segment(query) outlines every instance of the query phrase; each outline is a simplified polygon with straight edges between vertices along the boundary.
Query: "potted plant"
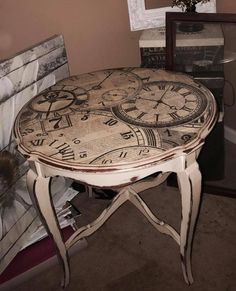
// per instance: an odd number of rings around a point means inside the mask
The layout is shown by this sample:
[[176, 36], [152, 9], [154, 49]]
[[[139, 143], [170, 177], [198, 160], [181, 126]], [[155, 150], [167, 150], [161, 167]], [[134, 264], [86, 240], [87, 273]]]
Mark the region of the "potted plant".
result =
[[188, 12], [196, 12], [196, 4], [200, 3], [203, 4], [208, 2], [211, 0], [173, 0], [172, 3], [172, 7], [175, 6], [176, 6], [182, 9], [183, 11]]

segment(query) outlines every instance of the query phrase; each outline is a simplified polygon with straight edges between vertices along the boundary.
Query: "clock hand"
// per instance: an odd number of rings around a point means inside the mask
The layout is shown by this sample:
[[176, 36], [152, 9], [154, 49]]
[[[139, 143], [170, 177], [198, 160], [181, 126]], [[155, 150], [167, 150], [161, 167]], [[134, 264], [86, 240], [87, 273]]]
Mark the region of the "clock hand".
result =
[[169, 107], [170, 109], [177, 110], [176, 106], [172, 106], [167, 103], [166, 103], [162, 100], [164, 97], [167, 91], [168, 91], [170, 87], [169, 85], [162, 95], [160, 99], [156, 101], [158, 103], [152, 108], [155, 109], [156, 109], [159, 104], [163, 104]]
[[59, 98], [54, 101], [58, 101], [58, 99], [64, 99], [69, 100], [73, 100], [73, 97], [71, 97], [67, 95], [65, 95], [61, 96], [57, 97]]
[[50, 104], [46, 114], [46, 119], [48, 117], [52, 106], [53, 102], [50, 102]]
[[37, 104], [42, 104], [46, 102], [51, 102], [47, 99], [43, 100], [41, 100], [37, 101]]
[[175, 110], [179, 109], [175, 106], [172, 106], [168, 104], [161, 100], [157, 100], [159, 101], [155, 101], [158, 103], [152, 108], [155, 109], [157, 108], [159, 104], [163, 104], [167, 106], [171, 109]]
[[112, 75], [113, 71], [111, 71], [102, 81], [101, 80], [99, 84], [98, 82], [98, 84], [93, 86], [90, 90], [96, 90], [101, 89], [101, 84], [106, 80]]
[[163, 99], [166, 93], [169, 89], [170, 86], [168, 86], [166, 90], [164, 92], [159, 100], [160, 102], [162, 99], [162, 97]]
[[74, 99], [70, 97], [69, 99], [67, 95], [65, 95], [63, 96], [57, 97], [53, 99], [52, 98], [50, 99], [40, 100], [36, 103], [38, 104], [42, 104], [46, 102], [48, 102], [52, 103], [57, 101], [61, 101], [57, 99], [61, 99], [72, 100]]
[[[156, 102], [156, 105], [152, 108], [155, 109], [156, 109], [159, 104], [163, 104], [167, 106], [171, 109], [175, 110], [179, 109], [175, 106], [172, 106], [166, 103], [160, 99], [161, 100], [157, 100], [141, 97], [142, 98], [138, 97], [136, 98], [139, 99], [150, 101]], [[162, 98], [164, 95], [163, 93]]]

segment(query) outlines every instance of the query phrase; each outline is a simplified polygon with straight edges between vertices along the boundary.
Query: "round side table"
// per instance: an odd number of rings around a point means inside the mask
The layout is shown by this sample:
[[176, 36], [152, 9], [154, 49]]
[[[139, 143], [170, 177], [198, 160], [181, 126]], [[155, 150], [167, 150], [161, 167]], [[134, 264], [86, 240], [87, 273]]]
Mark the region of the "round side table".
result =
[[[141, 68], [125, 68], [98, 71], [71, 77], [64, 79], [32, 99], [22, 109], [15, 120], [14, 131], [19, 151], [28, 159], [30, 168], [27, 178], [28, 188], [42, 221], [55, 244], [59, 261], [62, 266], [63, 273], [62, 286], [69, 284], [69, 271], [68, 249], [79, 240], [92, 234], [125, 202], [129, 201], [140, 210], [157, 230], [170, 236], [179, 244], [184, 278], [188, 284], [193, 282], [191, 267], [191, 244], [199, 206], [201, 190], [201, 175], [196, 159], [207, 135], [213, 127], [217, 119], [215, 99], [210, 91], [187, 75], [160, 70]], [[50, 193], [50, 184], [53, 176], [70, 177], [90, 186], [116, 188], [120, 190], [108, 208], [92, 223], [79, 229], [64, 243], [62, 237]], [[171, 172], [176, 172], [181, 195], [182, 217], [179, 233], [171, 226], [154, 215], [138, 194], [145, 189], [156, 186], [163, 182]]]

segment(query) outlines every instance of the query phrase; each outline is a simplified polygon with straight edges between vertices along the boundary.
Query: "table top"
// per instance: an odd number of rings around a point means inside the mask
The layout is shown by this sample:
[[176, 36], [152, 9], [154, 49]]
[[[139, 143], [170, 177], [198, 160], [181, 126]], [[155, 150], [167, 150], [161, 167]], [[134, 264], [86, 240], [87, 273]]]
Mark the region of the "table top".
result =
[[175, 153], [186, 153], [194, 149], [202, 142], [213, 126], [216, 120], [216, 105], [213, 96], [210, 91], [187, 75], [154, 69], [140, 68], [123, 68], [104, 70], [70, 77], [57, 83], [32, 99], [20, 110], [15, 122], [14, 131], [19, 151], [31, 160], [60, 167], [104, 167], [121, 167], [128, 164], [143, 164], [170, 156]]

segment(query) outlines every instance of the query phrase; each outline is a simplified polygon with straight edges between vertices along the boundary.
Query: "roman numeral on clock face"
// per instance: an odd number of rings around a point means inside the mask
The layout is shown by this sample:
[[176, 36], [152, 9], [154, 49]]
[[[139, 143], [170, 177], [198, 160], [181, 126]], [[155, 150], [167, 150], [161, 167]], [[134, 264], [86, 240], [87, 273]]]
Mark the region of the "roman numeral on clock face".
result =
[[181, 90], [182, 88], [179, 86], [175, 85], [171, 85], [169, 89], [169, 91], [172, 91], [177, 92]]
[[36, 139], [29, 142], [34, 146], [42, 146], [45, 140], [46, 139]]
[[137, 117], [137, 119], [140, 119], [145, 115], [147, 114], [145, 112], [141, 112]]
[[144, 90], [148, 92], [151, 92], [153, 90], [148, 86], [147, 85], [143, 87], [143, 91]]
[[173, 120], [176, 120], [180, 118], [180, 116], [175, 112], [171, 112], [173, 113], [169, 113], [170, 117], [172, 117]]
[[131, 112], [139, 109], [136, 108], [138, 107], [133, 106], [131, 107], [130, 107], [126, 109], [123, 110], [127, 113], [130, 112]]
[[75, 155], [73, 150], [69, 144], [65, 143], [58, 143], [58, 139], [57, 141], [56, 139], [48, 145], [56, 149], [57, 151], [51, 155], [50, 156], [52, 157], [57, 155], [61, 155], [62, 160], [73, 160], [75, 159]]
[[185, 105], [180, 109], [187, 111], [188, 112], [192, 112], [192, 109], [188, 107]]

